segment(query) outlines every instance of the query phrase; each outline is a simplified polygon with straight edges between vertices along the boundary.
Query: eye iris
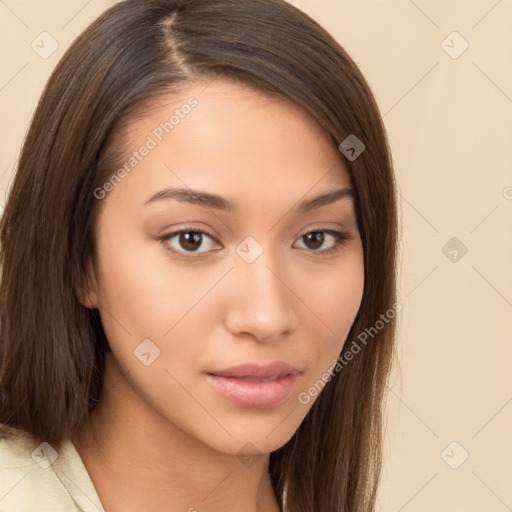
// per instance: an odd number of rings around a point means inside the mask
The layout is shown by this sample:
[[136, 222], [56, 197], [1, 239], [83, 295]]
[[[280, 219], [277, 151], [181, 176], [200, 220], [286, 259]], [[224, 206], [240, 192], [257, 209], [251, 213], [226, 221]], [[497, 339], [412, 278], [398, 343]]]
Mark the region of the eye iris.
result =
[[304, 235], [305, 239], [309, 242], [313, 241], [313, 247], [310, 246], [310, 248], [315, 249], [317, 249], [322, 246], [322, 245], [324, 241], [324, 234], [319, 231], [315, 231]]
[[185, 249], [193, 251], [198, 249], [201, 244], [201, 234], [196, 232], [185, 232], [180, 234], [179, 238], [179, 242], [181, 246]]

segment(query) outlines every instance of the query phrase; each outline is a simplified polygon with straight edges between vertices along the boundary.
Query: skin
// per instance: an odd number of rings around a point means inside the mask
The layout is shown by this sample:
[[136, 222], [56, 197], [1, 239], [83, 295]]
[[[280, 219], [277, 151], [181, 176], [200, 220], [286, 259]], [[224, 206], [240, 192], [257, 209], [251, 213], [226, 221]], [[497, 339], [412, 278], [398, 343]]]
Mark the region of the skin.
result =
[[[356, 221], [353, 198], [347, 197], [300, 214], [293, 209], [299, 202], [335, 189], [352, 187], [340, 153], [311, 116], [292, 102], [273, 99], [242, 85], [218, 79], [209, 85], [195, 81], [179, 93], [153, 102], [151, 110], [131, 121], [128, 140], [131, 152], [144, 144], [148, 135], [193, 95], [199, 104], [128, 174], [103, 198], [97, 232], [96, 266], [90, 265], [90, 287], [80, 295], [84, 307], [98, 308], [113, 355], [107, 359], [103, 397], [88, 424], [71, 436], [107, 512], [151, 510], [164, 512], [280, 511], [268, 477], [269, 453], [283, 446], [292, 436], [318, 397], [305, 405], [297, 400], [336, 360], [360, 306], [364, 282], [363, 251]], [[229, 401], [208, 383], [205, 372], [250, 362], [262, 365], [278, 360], [287, 362], [301, 371], [287, 401], [267, 409], [244, 408]], [[173, 200], [162, 200], [144, 204], [154, 193], [168, 187], [183, 187], [217, 194], [235, 203], [233, 211], [224, 211]], [[201, 227], [213, 236], [200, 239], [195, 253], [179, 235], [164, 242], [161, 237], [181, 229], [186, 232]], [[252, 264], [244, 260], [234, 249], [250, 235], [264, 251]], [[161, 352], [147, 367], [133, 353], [144, 339], [150, 339]], [[304, 234], [329, 229], [345, 232], [349, 238], [340, 246], [326, 231], [323, 242], [308, 241]], [[338, 248], [328, 255], [321, 252], [332, 247]]]

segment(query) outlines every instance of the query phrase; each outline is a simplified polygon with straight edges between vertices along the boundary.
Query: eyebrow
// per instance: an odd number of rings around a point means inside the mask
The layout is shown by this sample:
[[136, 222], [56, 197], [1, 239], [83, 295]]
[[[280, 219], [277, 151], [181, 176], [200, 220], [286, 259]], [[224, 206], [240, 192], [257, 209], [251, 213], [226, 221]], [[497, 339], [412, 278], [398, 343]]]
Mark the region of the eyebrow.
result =
[[[144, 204], [147, 204], [163, 200], [175, 200], [213, 209], [228, 211], [234, 211], [234, 204], [228, 200], [220, 196], [206, 192], [183, 188], [166, 188], [152, 195]], [[352, 188], [342, 188], [333, 190], [300, 202], [293, 209], [299, 212], [307, 212], [325, 205], [327, 205], [344, 198], [354, 198], [355, 194]]]

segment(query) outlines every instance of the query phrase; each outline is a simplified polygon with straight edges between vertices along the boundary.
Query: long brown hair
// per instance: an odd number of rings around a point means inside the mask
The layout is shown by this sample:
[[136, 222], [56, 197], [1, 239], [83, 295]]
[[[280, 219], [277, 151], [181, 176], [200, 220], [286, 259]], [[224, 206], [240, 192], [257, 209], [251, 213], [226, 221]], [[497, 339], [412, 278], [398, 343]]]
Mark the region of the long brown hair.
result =
[[[87, 419], [101, 398], [105, 355], [109, 348], [97, 310], [85, 309], [77, 299], [77, 290], [84, 287], [87, 263], [94, 260], [96, 223], [101, 202], [92, 193], [106, 181], [118, 164], [120, 146], [113, 141], [126, 120], [152, 98], [179, 90], [194, 78], [231, 78], [270, 95], [289, 99], [309, 112], [321, 125], [336, 147], [351, 134], [364, 143], [365, 150], [355, 159], [342, 154], [356, 194], [356, 212], [364, 250], [365, 284], [362, 303], [343, 350], [395, 304], [395, 281], [397, 218], [392, 160], [386, 134], [374, 97], [359, 69], [337, 42], [311, 18], [283, 0], [128, 0], [112, 6], [79, 36], [57, 65], [44, 90], [27, 135], [0, 227], [0, 255], [2, 267], [0, 292], [0, 421], [6, 430], [18, 429], [56, 446]], [[374, 510], [381, 465], [382, 403], [393, 352], [395, 319], [388, 318], [361, 351], [328, 382], [291, 440], [270, 455], [269, 470], [278, 501], [290, 512], [366, 512]]]

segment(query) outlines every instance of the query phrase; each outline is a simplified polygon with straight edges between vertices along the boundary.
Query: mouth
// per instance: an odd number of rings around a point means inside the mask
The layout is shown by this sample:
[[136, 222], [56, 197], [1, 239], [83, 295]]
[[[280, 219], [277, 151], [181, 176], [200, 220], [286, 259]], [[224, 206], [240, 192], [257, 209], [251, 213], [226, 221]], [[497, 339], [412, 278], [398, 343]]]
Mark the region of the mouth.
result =
[[260, 378], [251, 376], [233, 377], [225, 377], [228, 378], [235, 378], [243, 381], [254, 382], [271, 382], [285, 376], [286, 375], [278, 375], [280, 376], [275, 375], [277, 376], [266, 378]]
[[240, 407], [254, 409], [268, 409], [282, 404], [290, 395], [297, 379], [301, 372], [292, 366], [282, 362], [277, 362], [264, 366], [260, 366], [252, 364], [247, 364], [207, 373], [207, 378], [210, 384], [223, 396]]

